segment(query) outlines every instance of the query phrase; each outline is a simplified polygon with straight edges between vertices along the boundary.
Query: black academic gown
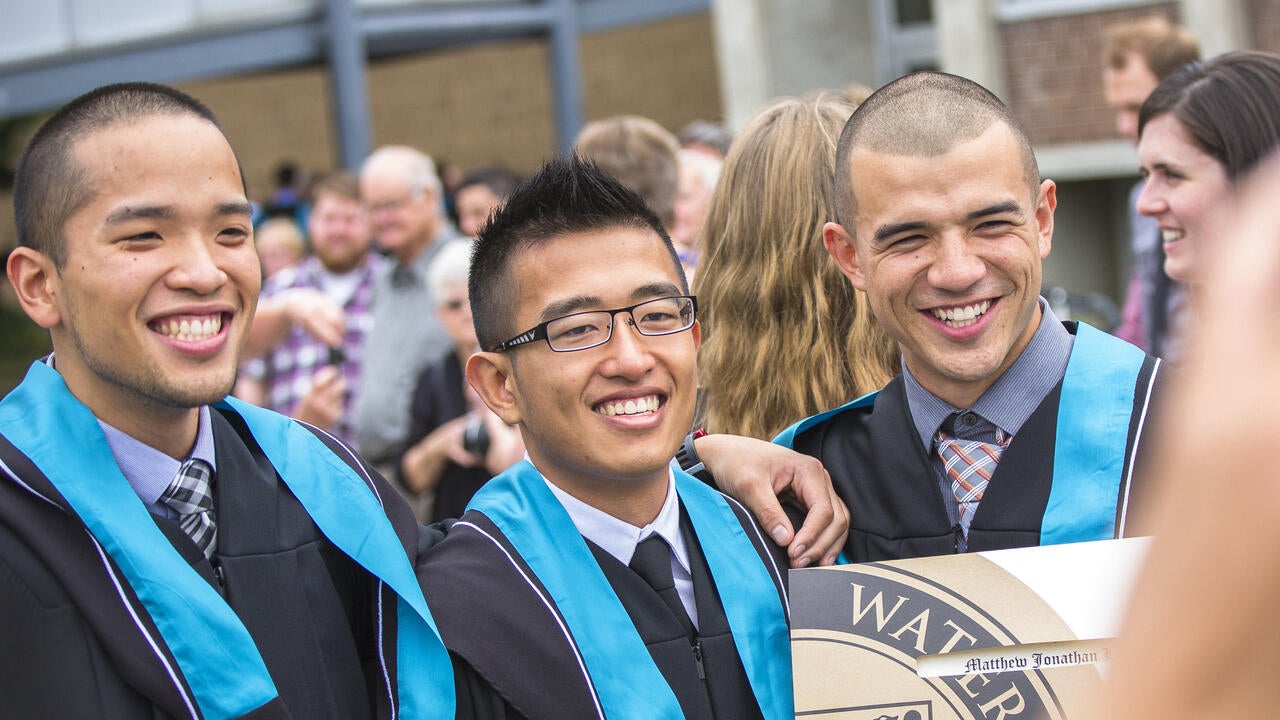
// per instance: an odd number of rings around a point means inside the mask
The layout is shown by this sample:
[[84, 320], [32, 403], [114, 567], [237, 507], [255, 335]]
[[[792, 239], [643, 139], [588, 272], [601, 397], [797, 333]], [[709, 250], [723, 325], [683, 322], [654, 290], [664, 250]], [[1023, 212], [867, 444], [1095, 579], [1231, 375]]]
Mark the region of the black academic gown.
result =
[[[842, 411], [794, 436], [792, 448], [819, 459], [830, 474], [837, 493], [851, 510], [851, 525], [845, 551], [849, 562], [878, 561], [957, 553], [958, 527], [949, 521], [936, 474], [911, 417], [902, 376], [891, 381], [868, 406]], [[968, 537], [968, 550], [979, 551], [1040, 545], [1042, 526], [1053, 482], [1059, 403], [1063, 390], [1061, 381], [1034, 411], [1006, 449], [972, 521]], [[1146, 457], [1140, 431], [1153, 406], [1147, 405], [1156, 359], [1148, 355], [1138, 372], [1134, 402], [1125, 445], [1125, 478], [1129, 477], [1130, 458], [1136, 458], [1132, 483], [1122, 482], [1111, 512], [1118, 514], [1140, 502]], [[1150, 398], [1158, 397], [1163, 375], [1157, 374]]]
[[[215, 497], [219, 525], [218, 552], [212, 565], [173, 521], [151, 516], [173, 545], [207, 582], [218, 587], [255, 641], [280, 697], [243, 718], [354, 719], [389, 717], [388, 677], [395, 688], [394, 652], [376, 658], [379, 640], [393, 648], [396, 636], [394, 613], [376, 618], [377, 585], [372, 577], [324, 538], [296, 498], [287, 489], [237, 416], [217, 410], [211, 413], [217, 461]], [[145, 636], [161, 637], [154, 623], [128, 585], [117, 586], [118, 573], [40, 470], [0, 435], [0, 459], [10, 472], [0, 471], [0, 653], [0, 716], [16, 718], [191, 718], [175, 683], [186, 683], [165, 670], [164, 661], [175, 664], [166, 646], [152, 647]], [[375, 475], [373, 481], [406, 552], [416, 558], [419, 542], [427, 544], [409, 510], [387, 483]], [[321, 439], [350, 464], [355, 459], [322, 434]], [[384, 603], [394, 607], [396, 595], [384, 588]]]
[[[575, 644], [554, 604], [542, 601], [547, 591], [507, 539], [485, 515], [472, 511], [451, 527], [447, 539], [431, 550], [418, 570], [432, 614], [454, 661], [458, 717], [491, 720], [589, 718], [600, 716], [574, 650]], [[687, 719], [747, 720], [761, 717], [702, 551], [686, 514], [682, 512], [682, 531], [687, 539], [699, 620], [697, 639], [701, 655], [700, 662], [682, 626], [655, 591], [630, 569], [588, 540], [588, 545], [643, 640], [656, 666], [670, 685]], [[786, 552], [771, 543], [767, 546], [756, 544], [757, 553], [768, 567], [787, 568]], [[735, 513], [753, 539], [757, 537], [750, 518], [735, 506]], [[770, 574], [780, 595], [785, 575]]]

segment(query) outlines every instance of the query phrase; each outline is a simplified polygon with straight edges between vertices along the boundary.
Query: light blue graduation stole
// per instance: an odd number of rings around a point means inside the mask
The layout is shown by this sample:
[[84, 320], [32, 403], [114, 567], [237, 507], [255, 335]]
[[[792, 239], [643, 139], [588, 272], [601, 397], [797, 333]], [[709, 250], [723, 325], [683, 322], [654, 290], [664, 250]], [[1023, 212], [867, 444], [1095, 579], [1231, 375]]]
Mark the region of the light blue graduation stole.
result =
[[[241, 716], [268, 703], [279, 695], [250, 635], [226, 601], [173, 549], [117, 466], [104, 435], [90, 410], [71, 395], [59, 374], [42, 362], [34, 362], [22, 384], [0, 402], [0, 432], [45, 474], [120, 569], [159, 630], [205, 719], [220, 720]], [[280, 476], [326, 536], [337, 547], [393, 590], [397, 596], [397, 668], [400, 718], [434, 719], [453, 718], [455, 703], [451, 665], [404, 550], [379, 503], [364, 481], [310, 432], [283, 416], [235, 400], [219, 405], [240, 414]]]
[[[1111, 539], [1115, 536], [1115, 512], [1126, 461], [1125, 455], [1138, 375], [1147, 356], [1140, 348], [1079, 322], [1063, 381], [1057, 417], [1052, 485], [1041, 527], [1041, 545]], [[807, 418], [783, 430], [773, 442], [792, 448], [797, 435], [845, 411], [872, 405], [879, 390], [832, 410]]]
[[809, 417], [797, 422], [782, 431], [771, 441], [793, 450], [796, 436], [815, 426], [823, 423], [835, 416], [849, 410], [872, 406], [880, 390], [876, 390], [840, 406]]
[[1115, 515], [1126, 462], [1126, 451], [1138, 377], [1146, 357], [1141, 349], [1083, 323], [1078, 323], [1076, 337], [1063, 381], [1056, 432], [1053, 480], [1041, 528], [1041, 545], [1111, 539], [1115, 537]]
[[[544, 585], [564, 618], [579, 649], [606, 716], [613, 719], [634, 718], [674, 720], [684, 717], [674, 694], [659, 671], [625, 609], [566, 510], [547, 487], [540, 473], [525, 460], [489, 481], [473, 498], [467, 509], [479, 511], [493, 521]], [[785, 613], [774, 585], [755, 548], [727, 501], [712, 489], [681, 471], [674, 471], [676, 489], [694, 527], [719, 594], [750, 685], [766, 720], [794, 718], [789, 636]]]

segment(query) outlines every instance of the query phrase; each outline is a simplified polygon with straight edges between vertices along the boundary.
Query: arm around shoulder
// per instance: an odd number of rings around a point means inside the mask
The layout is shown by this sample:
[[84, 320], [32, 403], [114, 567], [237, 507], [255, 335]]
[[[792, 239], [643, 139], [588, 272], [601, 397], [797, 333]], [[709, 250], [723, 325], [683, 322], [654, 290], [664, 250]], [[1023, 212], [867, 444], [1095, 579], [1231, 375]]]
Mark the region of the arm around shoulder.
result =
[[[698, 438], [694, 442], [698, 456], [712, 475], [719, 488], [748, 507], [761, 525], [779, 545], [786, 546], [793, 567], [833, 564], [844, 546], [849, 526], [849, 512], [835, 492], [829, 475], [818, 460], [773, 443], [751, 438], [724, 434], [713, 434]], [[796, 532], [782, 505], [783, 501], [792, 502], [806, 511], [804, 525]]]

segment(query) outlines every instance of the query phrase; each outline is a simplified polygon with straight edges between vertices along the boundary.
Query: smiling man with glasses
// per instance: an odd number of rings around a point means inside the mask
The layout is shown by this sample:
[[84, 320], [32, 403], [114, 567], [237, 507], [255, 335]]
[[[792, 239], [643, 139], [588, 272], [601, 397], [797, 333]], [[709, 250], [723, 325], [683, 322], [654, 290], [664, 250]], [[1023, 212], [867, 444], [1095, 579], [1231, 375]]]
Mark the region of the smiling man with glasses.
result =
[[639, 197], [588, 162], [572, 157], [553, 161], [516, 192], [479, 235], [468, 285], [481, 352], [467, 360], [467, 378], [489, 407], [523, 434], [528, 458], [488, 482], [419, 571], [433, 615], [456, 664], [459, 717], [778, 718], [793, 716], [782, 552], [762, 534], [744, 508], [670, 465], [691, 423], [696, 394], [697, 308], [665, 229]]

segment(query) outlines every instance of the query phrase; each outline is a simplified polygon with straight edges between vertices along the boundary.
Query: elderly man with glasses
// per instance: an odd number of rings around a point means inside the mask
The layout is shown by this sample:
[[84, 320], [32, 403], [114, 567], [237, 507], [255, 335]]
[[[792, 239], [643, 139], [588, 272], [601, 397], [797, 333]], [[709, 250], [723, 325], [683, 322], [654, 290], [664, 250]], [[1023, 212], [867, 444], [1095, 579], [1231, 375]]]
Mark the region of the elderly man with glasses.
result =
[[[433, 305], [427, 270], [436, 256], [445, 246], [460, 239], [442, 211], [441, 184], [432, 159], [410, 146], [385, 146], [374, 151], [360, 168], [360, 191], [369, 210], [375, 242], [392, 260], [389, 271], [380, 276], [374, 290], [371, 310], [373, 323], [364, 345], [364, 368], [355, 396], [355, 439], [360, 454], [389, 478], [397, 477], [396, 469], [407, 444], [410, 421], [409, 405], [417, 376], [425, 367], [449, 353], [450, 339], [431, 309]], [[404, 488], [421, 520], [426, 517], [428, 508], [416, 494]]]
[[467, 360], [466, 375], [489, 408], [522, 433], [528, 458], [488, 482], [419, 570], [431, 610], [455, 664], [459, 717], [496, 718], [629, 717], [792, 718], [783, 552], [765, 537], [744, 508], [671, 465], [691, 422], [696, 394], [697, 308], [666, 230], [638, 196], [590, 164], [572, 157], [553, 161], [520, 187], [478, 236], [468, 288], [481, 352]]

